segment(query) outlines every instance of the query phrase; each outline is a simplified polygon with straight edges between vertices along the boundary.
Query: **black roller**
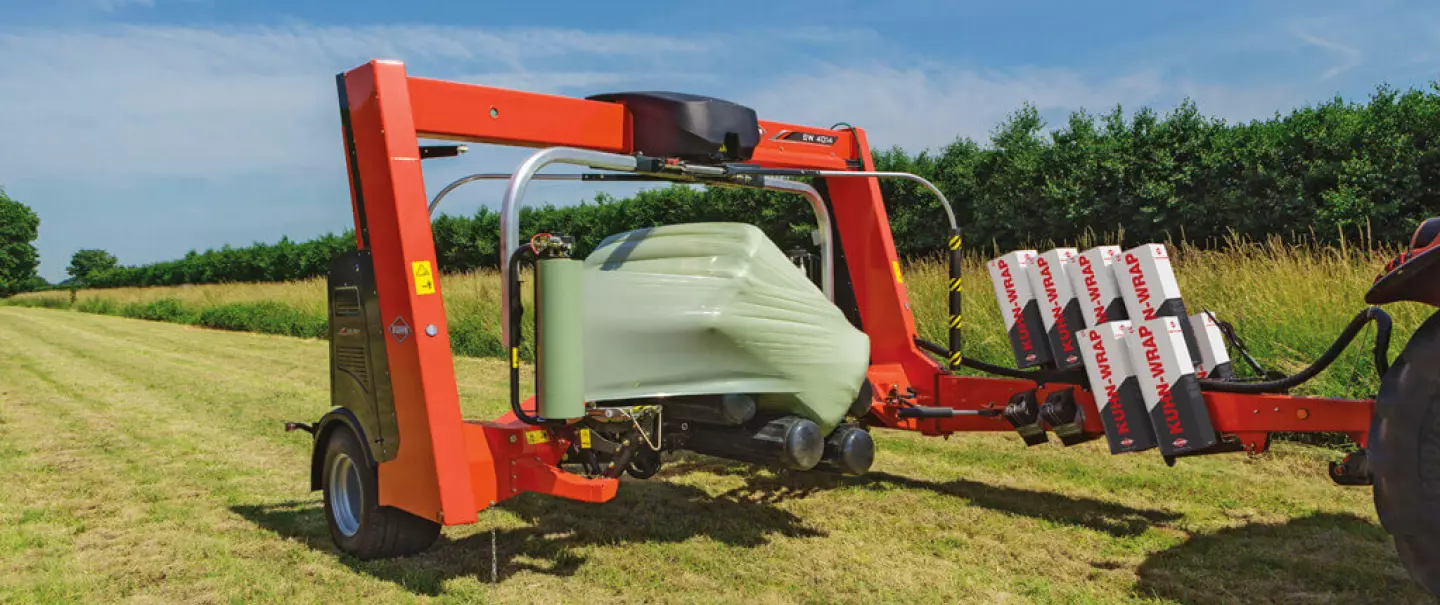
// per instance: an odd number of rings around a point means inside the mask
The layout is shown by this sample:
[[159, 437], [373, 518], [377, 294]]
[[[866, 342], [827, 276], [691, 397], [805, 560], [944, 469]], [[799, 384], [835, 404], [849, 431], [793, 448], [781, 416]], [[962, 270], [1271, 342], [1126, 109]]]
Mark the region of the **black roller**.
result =
[[679, 397], [661, 401], [667, 419], [725, 426], [738, 426], [750, 421], [756, 415], [756, 401], [748, 395], [734, 394], [712, 396]]
[[696, 428], [686, 436], [681, 448], [702, 454], [765, 465], [776, 465], [795, 470], [809, 470], [819, 463], [825, 451], [825, 441], [817, 424], [810, 420], [796, 416], [785, 416], [756, 427], [714, 428]]
[[824, 453], [821, 463], [817, 468], [852, 475], [861, 475], [869, 470], [874, 460], [874, 442], [869, 432], [855, 425], [844, 425], [839, 427], [825, 440]]
[[1368, 448], [1368, 458], [1373, 479], [1376, 508], [1382, 524], [1394, 538], [1401, 560], [1413, 578], [1431, 592], [1440, 597], [1440, 373], [1435, 370], [1440, 361], [1440, 312], [1429, 318], [1415, 333], [1399, 357], [1383, 378], [1376, 401]]

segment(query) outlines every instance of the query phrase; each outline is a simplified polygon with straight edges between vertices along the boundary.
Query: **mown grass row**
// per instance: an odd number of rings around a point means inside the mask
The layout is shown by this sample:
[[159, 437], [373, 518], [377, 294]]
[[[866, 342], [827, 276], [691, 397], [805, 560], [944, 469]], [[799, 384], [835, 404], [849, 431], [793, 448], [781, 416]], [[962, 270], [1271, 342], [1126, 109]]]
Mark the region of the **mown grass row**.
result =
[[[1363, 305], [1363, 295], [1390, 252], [1350, 247], [1289, 246], [1277, 241], [1261, 243], [1234, 241], [1224, 250], [1203, 250], [1183, 244], [1171, 244], [1177, 275], [1192, 313], [1205, 308], [1234, 323], [1251, 350], [1268, 369], [1294, 373], [1318, 356]], [[5, 304], [56, 308], [225, 329], [314, 338], [326, 337], [325, 286], [322, 278], [296, 282], [86, 290], [74, 294], [62, 291], [27, 294], [8, 299]], [[499, 278], [493, 271], [446, 276], [442, 283], [454, 353], [477, 357], [501, 356], [500, 333]], [[995, 297], [983, 266], [983, 257], [968, 258], [965, 267], [965, 338], [967, 355], [999, 363], [1012, 363]], [[939, 343], [946, 342], [946, 267], [934, 260], [911, 263], [904, 272], [920, 336]], [[1300, 393], [1345, 397], [1370, 397], [1378, 385], [1368, 347], [1372, 335], [1367, 333], [1328, 372], [1301, 388]], [[1421, 305], [1399, 304], [1386, 308], [1394, 316], [1396, 349], [1432, 310]]]
[[[25, 294], [0, 301], [7, 305], [72, 310], [81, 312], [183, 324], [217, 329], [263, 333], [305, 338], [327, 338], [325, 281], [318, 278], [286, 283], [246, 283], [167, 287], [96, 289], [75, 292], [53, 291]], [[474, 357], [503, 357], [499, 332], [498, 275], [483, 272], [446, 277], [444, 284], [452, 348], [456, 354]], [[527, 344], [522, 352], [529, 360], [531, 349]]]

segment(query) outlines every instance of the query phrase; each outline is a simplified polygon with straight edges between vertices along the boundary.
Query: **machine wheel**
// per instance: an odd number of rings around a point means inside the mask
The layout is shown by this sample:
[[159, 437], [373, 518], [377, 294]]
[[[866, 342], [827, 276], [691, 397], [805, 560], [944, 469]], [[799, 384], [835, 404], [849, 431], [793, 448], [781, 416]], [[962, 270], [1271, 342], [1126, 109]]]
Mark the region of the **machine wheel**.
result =
[[1440, 533], [1428, 532], [1426, 533], [1394, 536], [1397, 550], [1401, 560], [1414, 580], [1433, 594], [1440, 597]]
[[363, 560], [411, 555], [423, 551], [432, 545], [439, 536], [441, 525], [395, 508], [378, 506], [378, 479], [376, 469], [351, 429], [340, 427], [331, 432], [326, 444], [322, 482], [326, 517], [332, 537], [341, 550]]
[[1383, 378], [1376, 402], [1368, 450], [1374, 481], [1374, 498], [1381, 523], [1393, 537], [1401, 560], [1414, 580], [1435, 595], [1440, 596], [1440, 374], [1435, 368], [1440, 362], [1440, 313], [1436, 313], [1418, 329], [1400, 356]]
[[641, 449], [635, 453], [626, 470], [627, 474], [637, 479], [647, 479], [658, 473], [662, 465], [660, 454], [659, 452], [651, 449]]

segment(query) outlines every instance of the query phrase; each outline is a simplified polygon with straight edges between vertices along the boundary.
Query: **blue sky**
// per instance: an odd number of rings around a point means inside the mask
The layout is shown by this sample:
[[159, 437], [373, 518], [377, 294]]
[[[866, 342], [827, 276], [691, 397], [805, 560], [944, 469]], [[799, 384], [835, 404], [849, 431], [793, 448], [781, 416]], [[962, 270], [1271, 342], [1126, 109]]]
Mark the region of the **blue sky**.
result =
[[[200, 0], [0, 0], [0, 187], [40, 213], [42, 275], [56, 281], [78, 247], [107, 248], [128, 264], [176, 258], [193, 249], [345, 230], [350, 216], [332, 75], [373, 57], [405, 60], [411, 74], [577, 96], [618, 90], [667, 89], [721, 97], [754, 107], [766, 118], [824, 125], [843, 120], [867, 128], [875, 145], [934, 149], [962, 135], [984, 140], [995, 124], [1025, 101], [1035, 104], [1054, 124], [1073, 109], [1151, 106], [1163, 110], [1190, 96], [1205, 113], [1236, 121], [1259, 118], [1337, 95], [1360, 99], [1380, 83], [1421, 88], [1440, 75], [1440, 5], [1388, 1], [1009, 2], [785, 2], [676, 3], [348, 1], [344, 3]], [[466, 172], [509, 170], [524, 154], [515, 150], [480, 149], [458, 160], [427, 164], [427, 185], [432, 191]], [[498, 201], [500, 188], [478, 184], [447, 199], [447, 211], [467, 214]], [[569, 204], [592, 196], [574, 185], [545, 184], [532, 191], [533, 200]]]

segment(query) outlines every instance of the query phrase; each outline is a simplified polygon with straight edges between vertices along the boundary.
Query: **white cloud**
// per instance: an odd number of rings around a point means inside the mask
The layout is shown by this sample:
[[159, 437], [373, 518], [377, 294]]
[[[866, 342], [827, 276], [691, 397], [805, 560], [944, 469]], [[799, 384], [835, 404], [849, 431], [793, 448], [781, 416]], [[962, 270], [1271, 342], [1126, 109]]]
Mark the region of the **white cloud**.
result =
[[1025, 68], [1002, 73], [940, 66], [902, 68], [880, 64], [858, 66], [834, 66], [811, 73], [788, 76], [757, 92], [751, 100], [762, 114], [781, 120], [825, 126], [842, 120], [867, 129], [873, 146], [899, 145], [911, 149], [940, 147], [964, 135], [984, 142], [997, 124], [1028, 101], [1048, 116], [1083, 108], [1103, 110], [1123, 102], [1127, 107], [1152, 101], [1166, 89], [1160, 73], [1146, 69], [1111, 77], [1088, 77], [1076, 70], [1053, 68]]
[[[682, 57], [710, 51], [704, 39], [543, 29], [498, 31], [430, 26], [241, 28], [127, 27], [75, 31], [27, 30], [0, 33], [0, 114], [0, 179], [66, 177], [78, 169], [105, 178], [228, 175], [327, 168], [339, 162], [336, 146], [338, 126], [333, 75], [372, 57], [402, 57], [415, 64], [440, 66], [444, 71], [475, 70], [500, 83], [543, 89], [582, 85], [617, 85], [646, 69], [651, 53]], [[636, 73], [535, 68], [530, 65], [573, 55], [636, 66]]]
[[1311, 32], [1304, 28], [1298, 27], [1293, 31], [1295, 36], [1308, 44], [1321, 48], [1337, 56], [1337, 61], [1320, 74], [1322, 79], [1329, 79], [1333, 78], [1358, 67], [1363, 63], [1363, 53], [1355, 48], [1321, 36]]

